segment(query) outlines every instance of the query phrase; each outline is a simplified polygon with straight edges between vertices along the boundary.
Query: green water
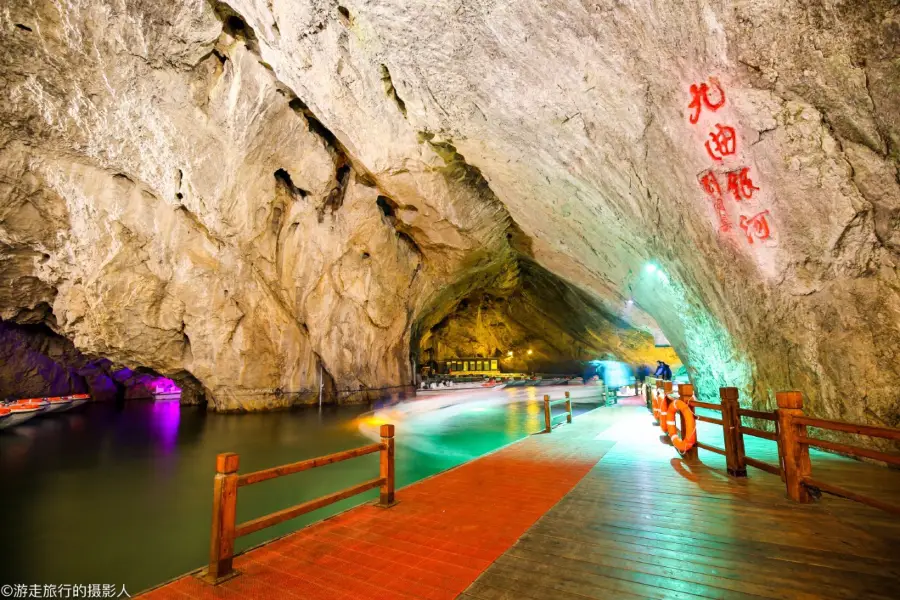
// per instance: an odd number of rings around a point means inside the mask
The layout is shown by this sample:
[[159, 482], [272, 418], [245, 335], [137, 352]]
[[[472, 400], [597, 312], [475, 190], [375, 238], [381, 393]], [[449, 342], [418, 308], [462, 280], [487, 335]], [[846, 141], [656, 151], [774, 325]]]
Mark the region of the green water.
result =
[[[228, 451], [240, 454], [241, 473], [352, 448], [373, 442], [363, 432], [375, 431], [377, 425], [357, 418], [370, 407], [326, 407], [321, 414], [315, 409], [252, 415], [220, 415], [172, 403], [132, 403], [117, 407], [111, 404], [86, 405], [76, 412], [41, 417], [0, 434], [0, 526], [0, 584], [124, 584], [132, 594], [204, 565], [208, 547], [215, 454]], [[541, 429], [541, 406], [533, 389], [505, 392], [473, 393], [478, 402], [459, 405], [457, 399], [415, 401], [416, 415], [389, 409], [386, 419], [397, 422], [396, 474], [401, 487], [493, 450]], [[377, 453], [241, 489], [238, 501], [239, 522], [330, 493], [377, 476]], [[377, 496], [376, 490], [238, 540], [238, 551], [297, 529]]]

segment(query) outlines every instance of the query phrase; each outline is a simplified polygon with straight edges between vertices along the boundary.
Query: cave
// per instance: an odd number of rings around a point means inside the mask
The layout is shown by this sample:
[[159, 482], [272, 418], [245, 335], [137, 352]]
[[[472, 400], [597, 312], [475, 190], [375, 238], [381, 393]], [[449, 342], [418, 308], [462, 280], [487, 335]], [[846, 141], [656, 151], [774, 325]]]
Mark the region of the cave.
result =
[[585, 377], [594, 361], [612, 360], [627, 364], [632, 372], [648, 373], [655, 370], [657, 361], [663, 361], [677, 369], [680, 365], [677, 355], [652, 319], [635, 320], [634, 315], [639, 309], [631, 299], [612, 310], [591, 295], [566, 282], [537, 263], [525, 257], [518, 257], [511, 268], [502, 272], [502, 284], [479, 288], [458, 301], [448, 312], [438, 311], [440, 321], [423, 330], [424, 323], [415, 327], [422, 332], [413, 342], [418, 364], [428, 367], [428, 373], [437, 376], [453, 374], [446, 364], [468, 358], [497, 358], [499, 362], [490, 369], [476, 369], [527, 375]]
[[[695, 401], [708, 404], [738, 397], [736, 408], [758, 415], [778, 410], [780, 393], [798, 393], [806, 416], [876, 428], [900, 428], [898, 340], [900, 336], [900, 15], [896, 1], [787, 0], [650, 2], [590, 1], [448, 2], [273, 0], [123, 2], [13, 2], [0, 13], [1, 72], [6, 98], [0, 109], [0, 400], [87, 394], [96, 402], [154, 400], [154, 389], [178, 391], [185, 422], [215, 429], [220, 451], [240, 435], [311, 452], [295, 423], [322, 432], [338, 414], [381, 445], [374, 411], [432, 398], [422, 383], [457, 383], [453, 372], [478, 372], [476, 386], [499, 377], [586, 383], [603, 361], [621, 364], [635, 376], [631, 390], [659, 365], [669, 365]], [[524, 437], [544, 395], [536, 384], [508, 435]], [[872, 451], [897, 451], [896, 441], [866, 438], [859, 443]], [[0, 441], [25, 445], [25, 432], [51, 430], [45, 423]], [[829, 434], [830, 444], [844, 444], [855, 433], [846, 429]], [[754, 421], [743, 426], [775, 436], [776, 425]], [[174, 433], [161, 456], [178, 449]]]
[[[890, 357], [898, 329], [896, 284], [898, 196], [893, 13], [878, 3], [829, 21], [818, 8], [795, 9], [822, 34], [821, 41], [790, 33], [789, 44], [771, 45], [771, 29], [750, 27], [768, 14], [766, 5], [703, 17], [698, 7], [667, 17], [647, 39], [641, 12], [617, 8], [626, 21], [607, 20], [600, 5], [573, 10], [567, 20], [597, 30], [596, 39], [570, 41], [568, 53], [549, 53], [544, 41], [528, 37], [528, 56], [554, 77], [511, 80], [499, 90], [489, 86], [503, 73], [517, 72], [516, 57], [491, 48], [496, 31], [439, 26], [443, 38], [409, 53], [406, 28], [383, 27], [391, 13], [337, 5], [322, 24], [294, 23], [297, 33], [333, 27], [335, 42], [301, 36], [297, 48], [285, 42], [292, 35], [238, 4], [216, 2], [172, 10], [136, 9], [147, 29], [166, 34], [147, 46], [140, 61], [105, 49], [86, 57], [65, 44], [46, 45], [54, 30], [65, 40], [79, 28], [62, 29], [33, 5], [16, 7], [11, 25], [4, 35], [10, 87], [20, 100], [4, 109], [2, 225], [6, 287], [0, 299], [3, 320], [23, 324], [34, 306], [49, 306], [54, 330], [85, 352], [113, 362], [193, 374], [215, 410], [258, 410], [285, 405], [282, 390], [305, 402], [317, 396], [317, 360], [332, 374], [337, 389], [399, 388], [413, 384], [416, 361], [434, 351], [430, 329], [449, 316], [471, 322], [457, 307], [462, 299], [488, 295], [497, 311], [534, 310], [534, 318], [503, 347], [540, 335], [548, 356], [577, 362], [607, 353], [627, 361], [635, 336], [669, 344], [706, 400], [721, 386], [735, 386], [756, 406], [773, 406], [776, 389], [802, 389], [816, 414], [890, 426], [900, 421], [890, 383], [899, 373]], [[361, 27], [379, 31], [384, 49], [378, 60], [348, 59], [342, 48], [360, 43]], [[440, 49], [465, 38], [474, 52], [447, 64]], [[498, 21], [528, 31], [532, 12], [523, 5]], [[425, 27], [454, 20], [435, 7], [416, 14]], [[115, 104], [129, 127], [112, 127], [99, 115]], [[125, 37], [134, 27], [125, 14], [103, 17]], [[89, 89], [92, 109], [69, 111], [67, 102]], [[590, 321], [603, 313], [610, 328], [594, 341]], [[103, 70], [105, 51], [122, 65], [112, 80]], [[369, 95], [347, 94], [349, 70]], [[301, 55], [316, 66], [304, 76], [292, 68]], [[89, 24], [94, 10], [87, 6], [68, 17]], [[210, 126], [191, 127], [192, 110], [205, 114]], [[674, 46], [690, 47], [691, 61], [675, 60]], [[401, 113], [392, 81], [404, 82]], [[169, 77], [163, 90], [149, 74], [157, 71]], [[543, 286], [563, 292], [553, 297], [533, 293]], [[552, 347], [566, 339], [566, 358]], [[150, 141], [137, 132], [165, 131]], [[116, 89], [129, 90], [125, 109]], [[720, 46], [701, 45], [708, 33]]]
[[104, 357], [83, 353], [68, 339], [60, 335], [43, 323], [20, 324], [8, 321], [0, 321], [0, 385], [6, 402], [22, 398], [53, 397], [87, 393], [94, 401], [122, 402], [126, 400], [152, 400], [158, 398], [178, 401], [185, 404], [202, 404], [204, 400], [202, 385], [188, 372], [182, 371], [167, 377], [145, 366], [130, 367], [115, 364]]

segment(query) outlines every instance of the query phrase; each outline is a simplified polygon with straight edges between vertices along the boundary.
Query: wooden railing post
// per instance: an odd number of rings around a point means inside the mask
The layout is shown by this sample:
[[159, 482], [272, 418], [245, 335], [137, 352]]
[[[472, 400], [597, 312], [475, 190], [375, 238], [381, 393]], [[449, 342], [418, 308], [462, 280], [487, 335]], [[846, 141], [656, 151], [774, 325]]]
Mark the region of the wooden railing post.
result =
[[209, 564], [206, 572], [200, 578], [211, 584], [216, 585], [237, 575], [232, 566], [234, 550], [236, 515], [237, 489], [239, 458], [237, 453], [221, 453], [216, 458], [216, 474], [214, 480], [213, 512]]
[[396, 504], [395, 497], [395, 455], [394, 424], [383, 424], [380, 428], [381, 442], [384, 446], [380, 452], [380, 478], [385, 479], [380, 488], [380, 499], [378, 506], [384, 508], [388, 508]]
[[544, 410], [545, 426], [544, 433], [551, 433], [551, 414], [550, 399], [549, 395], [544, 395]]
[[572, 409], [572, 405], [570, 396], [570, 392], [566, 391], [565, 394], [566, 402], [565, 404], [567, 412], [567, 423], [571, 424], [573, 420]]
[[661, 418], [659, 408], [661, 404], [661, 399], [663, 392], [663, 386], [661, 380], [657, 379], [655, 382], [655, 387], [653, 391], [653, 413], [656, 420], [655, 425], [659, 425]]
[[[693, 385], [689, 384], [679, 384], [678, 387], [679, 395], [679, 399], [687, 405], [693, 416], [695, 413], [695, 409], [692, 404], [694, 393]], [[696, 460], [698, 457], [698, 448], [695, 442], [693, 446], [682, 454], [682, 458], [686, 460]], [[686, 433], [686, 428], [682, 417], [681, 422], [681, 431]], [[695, 436], [697, 435], [696, 426], [696, 418], [695, 421]]]
[[806, 435], [806, 426], [795, 424], [794, 419], [803, 415], [803, 400], [801, 392], [796, 391], [776, 392], [776, 399], [778, 408], [776, 412], [779, 444], [781, 451], [782, 469], [788, 497], [797, 502], [806, 503], [811, 501], [810, 495], [803, 483], [804, 478], [809, 477], [811, 473], [811, 466], [808, 446], [799, 443], [798, 437]]
[[739, 412], [738, 389], [733, 387], [724, 387], [719, 389], [722, 411], [723, 430], [727, 471], [731, 475], [737, 477], [747, 477], [743, 434], [741, 430], [741, 418]]

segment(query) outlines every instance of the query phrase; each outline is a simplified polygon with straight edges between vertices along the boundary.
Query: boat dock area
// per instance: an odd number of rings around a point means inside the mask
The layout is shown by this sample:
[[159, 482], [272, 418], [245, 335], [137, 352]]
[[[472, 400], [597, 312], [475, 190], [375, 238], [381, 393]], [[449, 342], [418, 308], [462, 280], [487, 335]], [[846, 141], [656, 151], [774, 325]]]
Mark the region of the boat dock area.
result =
[[[788, 500], [781, 477], [752, 468], [745, 479], [728, 476], [724, 457], [701, 449], [698, 461], [684, 461], [671, 446], [663, 444], [642, 397], [592, 411], [546, 433], [538, 434], [396, 492], [398, 504], [388, 509], [365, 504], [235, 557], [234, 566], [241, 574], [214, 587], [190, 575], [148, 592], [143, 597], [154, 600], [195, 598], [402, 599], [463, 598], [467, 600], [622, 598], [768, 598], [791, 599], [834, 598], [895, 598], [900, 579], [900, 524], [890, 513], [829, 495], [810, 505]], [[815, 476], [888, 500], [900, 498], [900, 472], [813, 450]], [[747, 439], [747, 454], [778, 464], [775, 441]], [[700, 423], [699, 438], [709, 444], [722, 443], [722, 428]]]

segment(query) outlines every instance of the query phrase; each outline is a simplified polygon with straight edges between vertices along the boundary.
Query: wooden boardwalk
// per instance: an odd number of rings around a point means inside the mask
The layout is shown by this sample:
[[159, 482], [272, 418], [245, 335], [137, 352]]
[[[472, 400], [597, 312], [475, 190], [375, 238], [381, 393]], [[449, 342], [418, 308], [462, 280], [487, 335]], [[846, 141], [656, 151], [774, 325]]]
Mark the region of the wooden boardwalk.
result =
[[552, 434], [535, 435], [493, 453], [397, 491], [398, 505], [386, 510], [369, 505], [361, 506], [234, 558], [241, 575], [214, 588], [189, 575], [141, 596], [153, 600], [222, 598], [297, 599], [453, 599], [465, 590], [479, 575], [582, 479], [614, 443], [594, 439], [608, 417], [596, 410], [568, 425], [557, 427]]
[[[381, 599], [448, 598], [478, 599], [693, 598], [900, 598], [900, 520], [874, 509], [831, 497], [812, 505], [799, 505], [787, 500], [781, 479], [750, 467], [747, 480], [727, 477], [723, 457], [700, 450], [700, 463], [684, 464], [672, 448], [662, 444], [643, 403], [636, 400], [594, 411], [545, 435], [537, 435], [397, 492], [398, 505], [386, 510], [364, 505], [235, 558], [241, 576], [214, 588], [188, 576], [146, 594], [151, 599], [219, 598]], [[815, 476], [895, 502], [900, 498], [900, 473], [813, 451]], [[747, 455], [776, 463], [774, 443], [747, 438]], [[700, 439], [721, 446], [721, 428], [701, 424]]]
[[[649, 427], [646, 409], [630, 414], [616, 408], [622, 421], [599, 435], [599, 439], [617, 442], [583, 481], [489, 568], [462, 596], [465, 600], [486, 600], [540, 598], [567, 600], [590, 598], [696, 598], [735, 599], [900, 598], [900, 521], [894, 516], [848, 501], [827, 496], [814, 505], [800, 505], [787, 500], [781, 479], [751, 467], [745, 480], [726, 476], [724, 457], [700, 450], [700, 463], [683, 463], [672, 448], [659, 443], [659, 429]], [[816, 476], [895, 503], [900, 497], [900, 472], [812, 451]], [[776, 443], [745, 437], [748, 455], [777, 465]], [[721, 447], [721, 427], [701, 424], [700, 439]]]

